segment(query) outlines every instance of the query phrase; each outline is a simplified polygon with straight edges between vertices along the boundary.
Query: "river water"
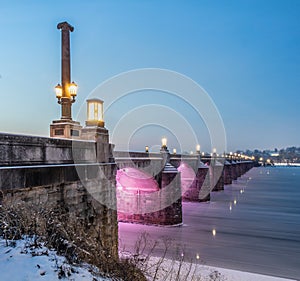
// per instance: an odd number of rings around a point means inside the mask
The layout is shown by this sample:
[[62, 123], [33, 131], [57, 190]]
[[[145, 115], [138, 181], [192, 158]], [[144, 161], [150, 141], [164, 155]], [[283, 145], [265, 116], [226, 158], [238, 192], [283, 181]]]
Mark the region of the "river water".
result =
[[[300, 167], [261, 167], [252, 169], [232, 184], [225, 186], [225, 191], [213, 192], [209, 203], [183, 203], [183, 226], [177, 227], [162, 227], [123, 223], [119, 223], [120, 250], [133, 250], [135, 242], [141, 233], [148, 233], [153, 240], [160, 241], [168, 237], [174, 241], [168, 252], [170, 258], [180, 251], [188, 258], [199, 258], [204, 264], [239, 270], [289, 278], [300, 279]], [[161, 241], [156, 249], [153, 254], [158, 256], [162, 253], [164, 245]]]

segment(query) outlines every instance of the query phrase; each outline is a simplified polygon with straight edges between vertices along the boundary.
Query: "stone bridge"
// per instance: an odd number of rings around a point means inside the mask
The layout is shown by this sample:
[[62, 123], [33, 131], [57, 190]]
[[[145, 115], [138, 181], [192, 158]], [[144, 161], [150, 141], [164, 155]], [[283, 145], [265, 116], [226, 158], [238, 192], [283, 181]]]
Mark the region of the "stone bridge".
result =
[[236, 162], [229, 159], [222, 158], [215, 155], [202, 157], [198, 154], [189, 155], [171, 154], [167, 151], [161, 151], [161, 153], [133, 152], [115, 151], [113, 153], [115, 162], [117, 166], [117, 176], [116, 180], [117, 188], [117, 201], [118, 217], [119, 221], [165, 225], [177, 225], [182, 223], [182, 201], [204, 202], [210, 200], [210, 192], [224, 190], [224, 184], [230, 184], [239, 177], [253, 167], [253, 161], [242, 161]]
[[182, 200], [202, 202], [209, 200], [211, 191], [218, 191], [224, 189], [224, 184], [229, 184], [253, 166], [252, 162], [237, 162], [232, 159], [219, 158], [215, 155], [200, 158], [200, 154], [190, 155], [170, 154], [165, 145], [159, 153], [123, 152], [113, 150], [113, 145], [109, 144], [109, 135], [103, 117], [103, 101], [95, 98], [87, 100], [87, 119], [84, 127], [72, 119], [71, 106], [75, 101], [77, 85], [71, 80], [70, 55], [70, 34], [75, 28], [66, 22], [61, 22], [57, 26], [61, 31], [62, 56], [61, 83], [55, 87], [57, 100], [61, 107], [61, 119], [53, 121], [50, 127], [50, 135], [60, 139], [0, 133], [0, 204], [10, 204], [15, 206], [19, 203], [54, 208], [63, 208], [69, 212], [70, 218], [82, 221], [88, 234], [100, 236], [103, 247], [110, 251], [110, 255], [118, 256], [118, 219], [122, 221], [166, 225], [177, 225], [182, 223]]
[[229, 184], [254, 166], [251, 161], [236, 162], [231, 159], [219, 158], [215, 156], [200, 157], [200, 154], [187, 155], [171, 154], [165, 149], [159, 153], [113, 151], [113, 145], [95, 140], [73, 140], [6, 134], [0, 133], [0, 203], [11, 204], [15, 205], [20, 202], [55, 208], [66, 208], [72, 218], [82, 220], [92, 235], [96, 230], [101, 233], [100, 237], [105, 248], [110, 249], [112, 254], [117, 256], [118, 248], [118, 221], [165, 225], [177, 225], [182, 223], [182, 201], [206, 201], [210, 199], [210, 192], [218, 191], [224, 189], [224, 184]]

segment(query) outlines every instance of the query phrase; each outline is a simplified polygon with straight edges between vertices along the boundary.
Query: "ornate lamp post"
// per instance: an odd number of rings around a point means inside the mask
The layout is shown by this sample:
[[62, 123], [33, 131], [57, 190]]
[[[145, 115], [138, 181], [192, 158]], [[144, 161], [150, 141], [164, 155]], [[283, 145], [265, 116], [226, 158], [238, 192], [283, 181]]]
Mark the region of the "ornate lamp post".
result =
[[80, 123], [72, 120], [71, 107], [73, 102], [75, 102], [77, 93], [77, 85], [75, 82], [71, 82], [70, 52], [70, 32], [73, 32], [74, 28], [73, 26], [66, 22], [62, 22], [57, 25], [57, 29], [61, 29], [61, 84], [57, 84], [55, 88], [56, 97], [58, 102], [61, 106], [61, 119], [53, 121], [53, 122], [50, 126], [50, 137], [75, 138], [79, 138], [81, 129]]

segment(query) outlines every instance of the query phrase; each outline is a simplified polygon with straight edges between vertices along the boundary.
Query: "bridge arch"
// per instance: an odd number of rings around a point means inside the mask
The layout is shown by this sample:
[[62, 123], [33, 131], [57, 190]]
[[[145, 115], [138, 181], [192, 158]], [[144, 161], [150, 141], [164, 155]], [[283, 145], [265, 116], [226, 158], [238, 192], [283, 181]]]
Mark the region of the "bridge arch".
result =
[[125, 167], [127, 168], [122, 168], [118, 170], [117, 169], [116, 179], [117, 189], [127, 193], [134, 194], [149, 193], [154, 192], [159, 190], [159, 186], [156, 180], [149, 174], [139, 169], [131, 167]]
[[183, 161], [182, 161], [178, 167], [177, 169], [180, 173], [181, 177], [181, 179], [182, 197], [185, 198], [189, 197], [189, 196], [193, 189], [195, 189], [196, 175], [195, 171], [194, 170], [187, 162]]
[[[117, 210], [118, 217], [118, 221], [125, 222], [164, 225], [176, 225], [182, 223], [181, 193], [179, 173], [173, 166], [174, 171], [169, 171], [165, 174], [165, 170], [161, 171], [160, 175], [155, 177], [141, 168], [121, 165], [123, 166], [117, 170], [116, 177]], [[167, 203], [175, 196], [174, 202]], [[166, 184], [168, 187], [164, 188]], [[176, 197], [178, 193], [178, 198]]]

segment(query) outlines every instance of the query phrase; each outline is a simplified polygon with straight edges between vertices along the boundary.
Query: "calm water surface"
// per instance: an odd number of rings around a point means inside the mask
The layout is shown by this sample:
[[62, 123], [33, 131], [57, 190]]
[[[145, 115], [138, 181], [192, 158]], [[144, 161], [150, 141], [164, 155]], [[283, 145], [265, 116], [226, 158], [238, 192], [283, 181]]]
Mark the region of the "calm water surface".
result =
[[[180, 249], [184, 248], [184, 254], [188, 257], [194, 257], [199, 256], [206, 264], [263, 274], [300, 279], [300, 168], [286, 167], [254, 168], [232, 184], [226, 186], [224, 191], [212, 193], [211, 203], [183, 203], [183, 215], [184, 225], [180, 227], [159, 227], [134, 224], [119, 223], [120, 247], [132, 250], [137, 237], [143, 232], [147, 232], [154, 240], [161, 240], [164, 236], [174, 239], [174, 245], [169, 252], [170, 257]], [[154, 254], [159, 256], [162, 252], [163, 244], [162, 242]], [[217, 235], [211, 235], [214, 228]]]

